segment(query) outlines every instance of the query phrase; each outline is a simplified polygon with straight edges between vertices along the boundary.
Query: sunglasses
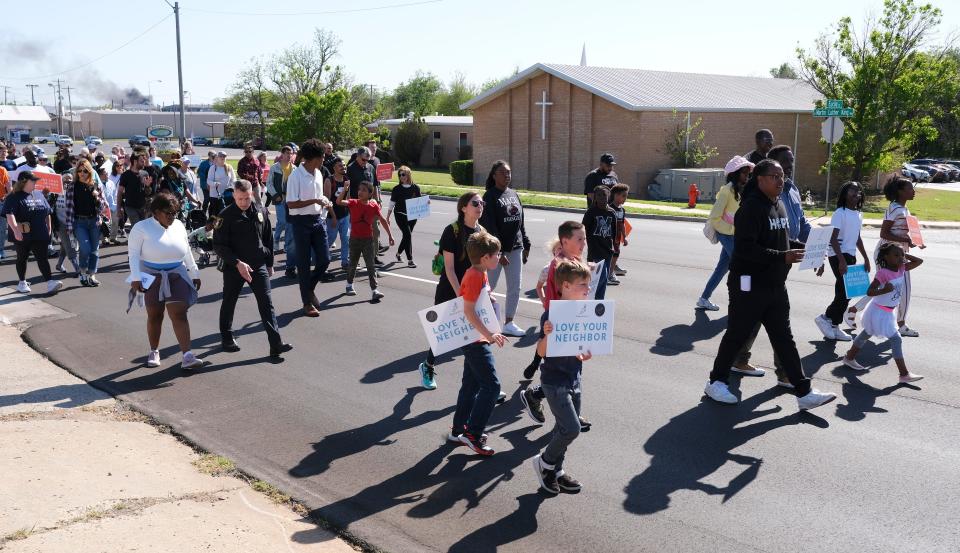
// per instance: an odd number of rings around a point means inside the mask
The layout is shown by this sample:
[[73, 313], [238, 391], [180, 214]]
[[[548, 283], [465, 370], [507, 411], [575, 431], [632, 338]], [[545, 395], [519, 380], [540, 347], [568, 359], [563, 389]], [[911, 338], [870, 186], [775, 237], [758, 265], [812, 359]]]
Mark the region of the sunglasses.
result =
[[398, 175], [401, 176], [408, 176], [408, 173], [406, 172], [399, 172]]
[[470, 204], [474, 207], [484, 207], [486, 203], [484, 202], [486, 201], [481, 200], [473, 199], [475, 200], [471, 200]]

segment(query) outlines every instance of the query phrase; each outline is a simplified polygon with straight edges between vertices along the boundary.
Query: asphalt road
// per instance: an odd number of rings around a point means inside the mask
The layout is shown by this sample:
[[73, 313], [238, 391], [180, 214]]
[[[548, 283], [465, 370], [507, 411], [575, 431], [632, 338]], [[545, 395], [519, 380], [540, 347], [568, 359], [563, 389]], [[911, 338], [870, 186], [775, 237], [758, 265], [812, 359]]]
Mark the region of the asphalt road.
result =
[[[498, 453], [487, 460], [441, 442], [450, 424], [461, 371], [459, 355], [439, 365], [438, 391], [421, 390], [417, 368], [426, 344], [414, 314], [432, 302], [435, 279], [428, 268], [441, 228], [453, 218], [453, 203], [434, 202], [435, 216], [418, 224], [414, 235], [418, 269], [390, 268], [382, 278], [383, 302], [371, 305], [365, 281], [358, 280], [358, 297], [343, 297], [343, 281], [320, 285], [318, 295], [326, 302], [320, 319], [302, 318], [295, 284], [277, 275], [274, 294], [285, 339], [296, 346], [282, 365], [269, 365], [252, 295], [242, 297], [236, 320], [242, 352], [231, 355], [218, 351], [217, 308], [222, 283], [214, 268], [203, 270], [202, 301], [190, 311], [195, 347], [211, 365], [189, 376], [180, 371], [172, 331], [165, 325], [160, 369], [142, 366], [147, 349], [143, 313], [124, 314], [126, 263], [124, 247], [105, 248], [101, 289], [84, 289], [74, 280], [50, 302], [79, 317], [33, 326], [27, 336], [52, 358], [99, 387], [135, 404], [206, 448], [232, 458], [241, 467], [304, 500], [319, 515], [388, 551], [793, 551], [958, 551], [960, 538], [956, 501], [960, 494], [960, 425], [956, 425], [960, 394], [956, 342], [960, 232], [927, 232], [926, 264], [914, 274], [914, 305], [909, 321], [923, 337], [904, 340], [910, 368], [928, 377], [914, 386], [898, 386], [889, 350], [879, 345], [866, 346], [860, 361], [874, 369], [859, 376], [835, 362], [846, 346], [821, 340], [812, 320], [832, 298], [832, 278], [791, 273], [792, 320], [804, 366], [818, 388], [839, 394], [837, 403], [800, 415], [794, 398], [777, 390], [772, 375], [734, 382], [744, 401], [732, 408], [704, 400], [702, 390], [726, 322], [725, 312], [699, 313], [692, 308], [720, 250], [706, 242], [697, 223], [638, 220], [622, 263], [631, 272], [607, 296], [617, 301], [616, 354], [587, 362], [584, 372], [584, 413], [595, 425], [571, 446], [566, 470], [584, 483], [582, 493], [549, 498], [540, 494], [528, 460], [548, 442], [552, 416], [540, 427], [523, 414], [518, 397], [520, 373], [532, 356], [538, 304], [522, 301], [518, 321], [532, 330], [495, 354], [508, 402], [494, 410], [489, 440]], [[527, 225], [534, 244], [544, 244], [567, 214], [528, 209]], [[547, 254], [537, 247], [524, 271], [524, 289], [531, 290]], [[757, 363], [770, 366], [770, 344], [762, 334], [754, 352]], [[1, 283], [15, 285], [12, 263], [0, 267]], [[722, 287], [713, 299], [725, 306], [727, 294]], [[871, 251], [877, 231], [864, 232]], [[69, 401], [71, 390], [50, 390]]]

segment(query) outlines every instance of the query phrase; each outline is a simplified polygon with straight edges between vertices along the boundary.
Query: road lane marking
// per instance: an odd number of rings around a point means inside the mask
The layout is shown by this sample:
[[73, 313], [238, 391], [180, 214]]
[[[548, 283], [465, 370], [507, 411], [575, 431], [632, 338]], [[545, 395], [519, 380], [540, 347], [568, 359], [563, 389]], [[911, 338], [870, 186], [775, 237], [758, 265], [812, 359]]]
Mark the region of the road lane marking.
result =
[[[411, 280], [429, 284], [436, 285], [438, 281], [411, 276], [398, 274], [384, 271], [380, 271], [380, 276], [388, 276]], [[521, 297], [520, 301], [531, 303], [538, 305], [542, 305], [540, 301]], [[493, 292], [493, 295], [506, 298], [505, 294]]]

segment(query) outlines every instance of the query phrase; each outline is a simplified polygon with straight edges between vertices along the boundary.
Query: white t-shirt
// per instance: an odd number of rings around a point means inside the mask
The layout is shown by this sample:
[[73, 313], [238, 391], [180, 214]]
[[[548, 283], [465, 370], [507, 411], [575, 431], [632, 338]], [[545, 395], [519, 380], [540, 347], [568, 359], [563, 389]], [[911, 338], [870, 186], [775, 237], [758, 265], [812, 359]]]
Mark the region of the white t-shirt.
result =
[[[316, 169], [312, 174], [305, 169], [304, 165], [300, 165], [293, 170], [288, 179], [286, 201], [289, 202], [324, 198], [323, 191], [323, 180], [322, 173]], [[289, 209], [289, 215], [319, 215], [321, 219], [326, 219], [327, 209], [318, 204], [312, 204], [305, 207]]]
[[[834, 228], [839, 230], [838, 238], [840, 245], [841, 253], [856, 256], [857, 244], [862, 224], [862, 212], [845, 208], [841, 208], [836, 210], [831, 219], [831, 224]], [[836, 255], [832, 248], [828, 248], [828, 252], [831, 257]]]
[[[893, 235], [903, 237], [903, 242], [898, 242], [905, 249], [909, 249], [906, 243], [909, 239], [909, 230], [907, 222], [907, 218], [910, 214], [909, 210], [904, 206], [895, 201], [890, 203], [885, 213], [883, 221], [892, 221], [890, 230]], [[878, 241], [878, 246], [890, 242], [882, 238]]]
[[191, 277], [195, 279], [199, 278], [200, 272], [193, 257], [189, 244], [187, 230], [179, 220], [174, 220], [170, 226], [165, 229], [155, 218], [151, 217], [138, 222], [131, 230], [128, 239], [128, 252], [131, 276], [136, 280], [140, 280], [141, 265], [143, 261], [159, 264], [167, 264], [179, 262], [183, 262]]
[[233, 187], [234, 177], [234, 172], [231, 166], [227, 165], [222, 167], [213, 163], [210, 167], [207, 178], [208, 188], [210, 198], [220, 198], [226, 190]]

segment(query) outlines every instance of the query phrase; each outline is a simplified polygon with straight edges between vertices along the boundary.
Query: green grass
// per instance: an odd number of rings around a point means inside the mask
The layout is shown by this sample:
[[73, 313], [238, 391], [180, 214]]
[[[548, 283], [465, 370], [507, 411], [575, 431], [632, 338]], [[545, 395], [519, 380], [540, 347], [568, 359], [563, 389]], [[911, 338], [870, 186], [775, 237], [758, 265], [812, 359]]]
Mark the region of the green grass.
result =
[[[955, 221], [960, 221], [960, 192], [947, 191], [932, 189], [916, 189], [916, 198], [908, 203], [908, 207], [912, 215], [916, 216], [921, 222], [930, 221], [934, 222]], [[881, 219], [889, 203], [881, 194], [869, 194], [865, 200], [863, 211], [865, 219]], [[809, 216], [817, 216], [824, 212], [822, 204], [805, 210]], [[832, 205], [826, 215], [831, 215], [835, 210]]]

